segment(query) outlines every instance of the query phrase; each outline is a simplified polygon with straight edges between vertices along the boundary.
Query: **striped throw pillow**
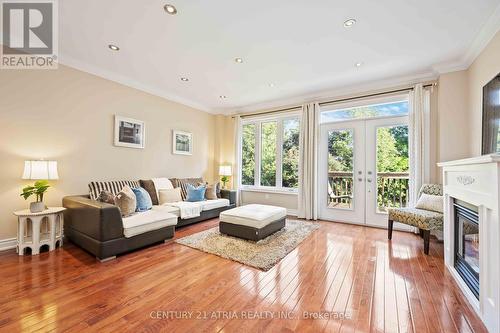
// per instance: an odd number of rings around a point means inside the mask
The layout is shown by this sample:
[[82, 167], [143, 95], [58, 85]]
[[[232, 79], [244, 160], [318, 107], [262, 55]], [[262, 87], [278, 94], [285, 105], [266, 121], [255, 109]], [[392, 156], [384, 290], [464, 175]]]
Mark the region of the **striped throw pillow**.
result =
[[174, 187], [175, 188], [180, 187], [181, 189], [181, 196], [183, 201], [185, 201], [187, 197], [187, 186], [188, 184], [192, 185], [196, 187], [201, 183], [204, 183], [202, 178], [185, 178], [181, 179], [177, 178], [172, 178], [174, 179], [170, 179]]
[[100, 194], [103, 190], [111, 192], [115, 196], [122, 190], [124, 186], [128, 186], [132, 188], [136, 188], [140, 187], [139, 181], [123, 180], [125, 181], [93, 181], [88, 184], [90, 197], [93, 200], [97, 200]]

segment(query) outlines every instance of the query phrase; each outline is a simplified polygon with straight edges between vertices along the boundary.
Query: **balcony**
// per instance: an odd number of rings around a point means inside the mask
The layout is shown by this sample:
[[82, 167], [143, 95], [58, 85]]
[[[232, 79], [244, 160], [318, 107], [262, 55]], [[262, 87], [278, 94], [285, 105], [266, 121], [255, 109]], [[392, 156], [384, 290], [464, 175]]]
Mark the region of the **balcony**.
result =
[[[377, 174], [377, 204], [379, 212], [386, 212], [387, 208], [396, 207], [406, 207], [408, 203], [409, 193], [409, 173], [405, 172], [385, 172]], [[352, 172], [329, 172], [328, 177], [328, 208], [341, 208], [348, 209], [352, 208], [353, 194], [354, 176]]]

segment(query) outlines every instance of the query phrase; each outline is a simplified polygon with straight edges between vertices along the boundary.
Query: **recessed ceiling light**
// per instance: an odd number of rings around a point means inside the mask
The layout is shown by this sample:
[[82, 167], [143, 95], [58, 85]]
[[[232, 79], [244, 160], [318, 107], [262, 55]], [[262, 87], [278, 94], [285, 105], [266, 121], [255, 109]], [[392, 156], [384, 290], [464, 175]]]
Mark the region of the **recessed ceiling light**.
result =
[[360, 67], [364, 64], [361, 62], [357, 62], [356, 64], [355, 62], [355, 67], [359, 68]]
[[180, 80], [185, 82], [189, 81], [189, 79], [185, 77], [181, 77]]
[[165, 6], [164, 4], [164, 10], [169, 14], [173, 15], [177, 14], [177, 10], [176, 7], [170, 4], [166, 4]]
[[273, 83], [269, 83], [269, 87], [271, 87], [271, 88], [275, 86], [275, 84]]
[[356, 24], [357, 21], [354, 19], [349, 19], [344, 22], [344, 27], [347, 28], [351, 27]]
[[243, 59], [241, 57], [237, 57], [236, 59], [235, 57], [235, 62], [238, 63], [243, 63]]
[[220, 95], [220, 97], [219, 95], [220, 99], [225, 99], [228, 97], [225, 95]]
[[119, 51], [121, 49], [117, 46], [112, 44], [109, 44], [108, 46], [111, 50], [115, 51]]

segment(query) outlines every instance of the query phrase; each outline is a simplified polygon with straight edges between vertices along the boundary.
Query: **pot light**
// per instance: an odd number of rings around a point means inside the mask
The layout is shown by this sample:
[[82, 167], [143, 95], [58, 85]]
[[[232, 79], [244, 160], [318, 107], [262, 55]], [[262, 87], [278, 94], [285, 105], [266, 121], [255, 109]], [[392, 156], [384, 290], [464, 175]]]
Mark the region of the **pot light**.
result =
[[221, 99], [225, 99], [228, 97], [225, 95], [220, 95], [219, 98]]
[[173, 15], [177, 14], [177, 10], [176, 7], [170, 4], [166, 4], [165, 6], [164, 4], [164, 9], [168, 14]]
[[344, 22], [344, 27], [347, 28], [351, 27], [356, 24], [357, 21], [354, 19], [349, 19]]
[[237, 57], [236, 59], [235, 57], [235, 62], [238, 63], [243, 63], [243, 59], [241, 57]]
[[117, 46], [112, 44], [109, 44], [108, 46], [111, 50], [115, 51], [119, 51], [121, 49]]
[[356, 64], [355, 62], [355, 67], [359, 68], [360, 67], [364, 64], [361, 62], [357, 62]]
[[275, 84], [273, 83], [269, 83], [269, 87], [273, 88], [274, 86], [275, 88]]
[[189, 80], [189, 79], [185, 77], [181, 77], [180, 80], [184, 82], [190, 81]]

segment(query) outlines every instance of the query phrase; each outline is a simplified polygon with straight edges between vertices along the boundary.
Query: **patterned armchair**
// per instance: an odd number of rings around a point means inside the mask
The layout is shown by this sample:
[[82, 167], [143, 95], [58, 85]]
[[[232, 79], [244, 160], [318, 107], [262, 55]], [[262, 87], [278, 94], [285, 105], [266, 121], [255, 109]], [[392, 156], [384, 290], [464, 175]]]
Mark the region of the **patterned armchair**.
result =
[[[388, 239], [391, 240], [392, 238], [393, 223], [394, 221], [419, 228], [424, 241], [424, 253], [428, 255], [429, 251], [429, 246], [430, 230], [443, 230], [443, 214], [437, 212], [414, 208], [390, 208], [388, 216]], [[438, 184], [425, 184], [420, 188], [419, 197], [420, 197], [422, 193], [433, 195], [442, 195], [442, 186]]]

